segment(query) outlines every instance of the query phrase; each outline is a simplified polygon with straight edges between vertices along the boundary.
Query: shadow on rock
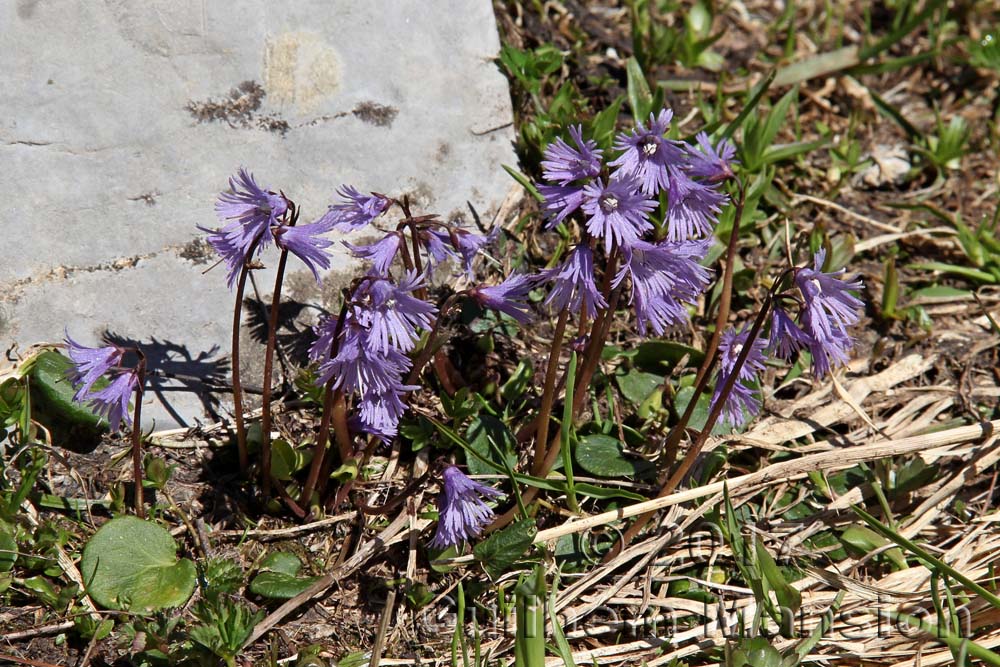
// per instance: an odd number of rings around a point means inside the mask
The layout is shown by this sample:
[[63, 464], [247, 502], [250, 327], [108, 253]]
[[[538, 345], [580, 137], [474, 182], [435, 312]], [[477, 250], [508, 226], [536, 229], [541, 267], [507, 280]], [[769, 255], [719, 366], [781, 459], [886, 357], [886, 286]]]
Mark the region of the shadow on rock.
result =
[[[144, 341], [121, 336], [111, 331], [105, 331], [103, 337], [106, 341], [127, 349], [138, 347], [147, 357], [147, 371], [146, 391], [154, 394], [170, 415], [177, 423], [186, 426], [190, 424], [171, 404], [170, 393], [190, 393], [196, 395], [209, 415], [217, 419], [220, 405], [217, 392], [231, 392], [229, 381], [230, 362], [227, 355], [223, 354], [217, 345], [206, 351], [201, 351], [196, 354], [189, 350], [187, 346], [166, 340], [160, 340], [154, 337]], [[135, 363], [134, 353], [128, 353], [125, 360], [126, 367]]]

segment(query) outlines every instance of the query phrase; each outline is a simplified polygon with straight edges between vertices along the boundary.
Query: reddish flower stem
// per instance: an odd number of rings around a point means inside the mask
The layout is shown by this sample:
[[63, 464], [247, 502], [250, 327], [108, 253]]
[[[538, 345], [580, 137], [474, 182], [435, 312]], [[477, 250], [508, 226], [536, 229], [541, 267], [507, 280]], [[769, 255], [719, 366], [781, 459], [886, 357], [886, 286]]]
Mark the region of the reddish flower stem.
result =
[[[333, 412], [334, 394], [333, 385], [336, 379], [331, 377], [325, 386], [323, 407], [317, 440], [314, 446], [314, 453], [309, 472], [300, 497], [300, 503], [307, 506], [320, 478], [325, 462], [329, 438], [331, 420]], [[337, 320], [329, 357], [334, 358], [338, 354], [340, 338], [343, 328], [348, 305], [354, 290], [344, 296], [344, 300]]]
[[579, 416], [588, 396], [587, 390], [600, 362], [601, 355], [614, 319], [614, 314], [618, 304], [623, 287], [623, 283], [612, 290], [611, 294], [607, 296], [609, 306], [603, 315], [596, 318], [591, 331], [591, 342], [598, 341], [594, 346], [589, 345], [585, 351], [585, 362], [581, 369], [574, 391], [573, 416], [575, 421]]
[[249, 459], [247, 447], [243, 405], [243, 393], [240, 374], [240, 335], [241, 331], [243, 298], [249, 266], [244, 264], [237, 282], [236, 295], [233, 318], [231, 364], [233, 398], [240, 472], [245, 475], [249, 468]]
[[132, 455], [134, 486], [134, 508], [136, 516], [140, 518], [145, 518], [142, 483], [143, 479], [142, 452], [141, 413], [143, 393], [145, 382], [146, 360], [145, 356], [140, 350], [136, 349], [139, 360], [135, 370], [137, 378], [137, 383], [135, 391], [135, 404], [133, 410], [132, 437]]
[[[770, 311], [774, 298], [790, 269], [782, 274], [769, 292], [756, 317], [741, 351], [737, 357], [733, 369], [722, 386], [718, 400], [712, 405], [705, 424], [679, 466], [662, 486], [656, 497], [661, 498], [673, 493], [693, 466], [719, 418], [727, 400], [753, 347], [753, 343], [757, 338]], [[655, 511], [640, 515], [622, 536], [617, 544], [605, 556], [602, 562], [608, 562], [624, 549], [655, 515]]]
[[[697, 405], [698, 399], [706, 388], [721, 337], [730, 313], [732, 297], [732, 289], [740, 227], [745, 201], [745, 190], [741, 180], [736, 179], [738, 194], [734, 215], [734, 220], [727, 247], [722, 287], [714, 330], [706, 349], [704, 358], [695, 379], [693, 394], [680, 420], [670, 431], [664, 444], [664, 451], [661, 459], [669, 466], [675, 459], [681, 439]], [[664, 481], [662, 476], [659, 481], [662, 485]]]
[[271, 450], [270, 446], [271, 412], [270, 405], [272, 386], [272, 374], [282, 286], [288, 255], [288, 250], [283, 248], [279, 260], [269, 314], [268, 329], [268, 336], [265, 351], [262, 386], [261, 449], [261, 477], [262, 491], [264, 498], [268, 498], [270, 494], [271, 482]]
[[569, 313], [568, 308], [564, 308], [559, 315], [550, 348], [541, 405], [537, 421], [536, 439], [531, 470], [534, 476], [541, 469], [546, 458], [551, 411], [555, 398], [555, 387], [560, 355]]
[[612, 289], [612, 281], [617, 269], [619, 253], [616, 248], [610, 258], [603, 277], [601, 290], [608, 307], [600, 311], [595, 318], [590, 329], [590, 337], [583, 355], [583, 361], [579, 368], [576, 384], [574, 388], [573, 415], [574, 421], [578, 418], [587, 397], [587, 389], [599, 363], [600, 358], [614, 315], [623, 283], [619, 283], [617, 288]]

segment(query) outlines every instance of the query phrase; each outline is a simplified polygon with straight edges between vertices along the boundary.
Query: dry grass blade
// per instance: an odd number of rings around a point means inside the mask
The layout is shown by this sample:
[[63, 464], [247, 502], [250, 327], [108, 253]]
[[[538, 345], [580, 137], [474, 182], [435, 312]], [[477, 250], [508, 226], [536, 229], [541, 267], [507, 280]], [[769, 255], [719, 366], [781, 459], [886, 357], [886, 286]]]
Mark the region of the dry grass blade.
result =
[[549, 542], [562, 536], [581, 532], [598, 526], [721, 492], [727, 484], [731, 491], [793, 479], [810, 471], [829, 471], [847, 469], [859, 463], [928, 450], [944, 446], [974, 441], [991, 436], [1000, 426], [1000, 420], [982, 423], [914, 437], [878, 442], [805, 456], [799, 459], [773, 464], [759, 471], [672, 494], [665, 497], [639, 503], [582, 519], [571, 521], [557, 527], [541, 531], [536, 535], [535, 543]]
[[[248, 646], [256, 641], [300, 606], [325, 592], [337, 581], [354, 573], [370, 559], [404, 536], [403, 529], [410, 524], [409, 512], [404, 511], [397, 516], [378, 536], [363, 544], [356, 553], [322, 577], [302, 592], [289, 600], [258, 623], [243, 646]], [[418, 521], [416, 530], [421, 530], [428, 522]]]

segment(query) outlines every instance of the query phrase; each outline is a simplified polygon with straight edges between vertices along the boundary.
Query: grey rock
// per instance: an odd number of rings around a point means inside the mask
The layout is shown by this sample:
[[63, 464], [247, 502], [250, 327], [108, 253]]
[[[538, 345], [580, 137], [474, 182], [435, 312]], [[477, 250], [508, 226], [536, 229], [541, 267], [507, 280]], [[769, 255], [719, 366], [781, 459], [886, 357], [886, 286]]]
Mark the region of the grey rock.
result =
[[[0, 269], [0, 340], [21, 346], [62, 340], [64, 328], [83, 343], [96, 344], [104, 333], [138, 341], [168, 377], [155, 377], [145, 421], [159, 428], [192, 424], [230, 407], [224, 394], [211, 400], [192, 390], [227, 382], [233, 298], [221, 267], [204, 274], [214, 259], [199, 245], [196, 225], [216, 226], [212, 204], [237, 166], [249, 166], [263, 185], [283, 190], [303, 208], [305, 221], [321, 216], [341, 183], [395, 195], [410, 193], [417, 210], [468, 220], [467, 200], [487, 222], [510, 187], [500, 164], [514, 164], [512, 114], [505, 80], [493, 62], [500, 46], [489, 0], [414, 0], [372, 3], [343, 0], [299, 0], [295, 2], [184, 0], [69, 0], [62, 2], [20, 0], [0, 4], [0, 186], [4, 251]], [[320, 288], [295, 264], [286, 289], [299, 304], [298, 326], [335, 302], [337, 287], [355, 267], [338, 243], [331, 281]], [[276, 258], [269, 254], [256, 277], [264, 298], [269, 298]], [[252, 367], [260, 352], [251, 345], [247, 363]]]

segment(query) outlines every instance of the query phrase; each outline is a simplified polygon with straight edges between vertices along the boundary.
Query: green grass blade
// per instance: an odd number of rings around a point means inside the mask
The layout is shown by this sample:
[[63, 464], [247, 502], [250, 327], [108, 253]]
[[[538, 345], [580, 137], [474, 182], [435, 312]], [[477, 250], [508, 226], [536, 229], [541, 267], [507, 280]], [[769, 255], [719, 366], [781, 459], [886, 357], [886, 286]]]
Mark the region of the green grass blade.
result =
[[964, 652], [982, 661], [987, 664], [996, 666], [1000, 665], [1000, 655], [965, 638], [956, 635], [916, 617], [900, 612], [889, 611], [883, 612], [895, 622], [902, 621], [911, 626], [919, 629], [928, 635], [943, 643], [956, 652]]
[[924, 262], [907, 265], [909, 268], [948, 273], [961, 276], [978, 282], [982, 282], [992, 284], [998, 282], [993, 274], [968, 267], [938, 262]]
[[929, 566], [947, 574], [970, 590], [981, 596], [993, 607], [1000, 609], [1000, 597], [989, 591], [981, 585], [973, 581], [957, 570], [948, 565], [908, 539], [884, 525], [874, 517], [857, 506], [852, 506], [853, 510], [873, 529], [900, 546], [912, 553]]
[[564, 401], [564, 408], [560, 432], [560, 446], [563, 463], [563, 471], [566, 479], [567, 499], [570, 510], [574, 512], [580, 512], [576, 497], [572, 465], [573, 461], [571, 442], [573, 428], [573, 395], [577, 364], [577, 356], [574, 351], [571, 356], [566, 378], [566, 389]]
[[905, 23], [883, 37], [876, 43], [860, 50], [859, 59], [863, 61], [881, 53], [899, 42], [907, 35], [923, 23], [940, 7], [945, 4], [945, 0], [930, 0], [922, 11], [913, 16]]
[[877, 109], [882, 113], [894, 121], [907, 133], [908, 137], [911, 141], [916, 141], [922, 139], [923, 134], [914, 126], [894, 107], [885, 100], [875, 91], [871, 87], [866, 87]]
[[544, 202], [544, 198], [529, 178], [514, 168], [507, 165], [502, 165], [503, 169], [516, 181], [523, 187], [539, 202]]
[[774, 79], [774, 86], [788, 86], [818, 77], [824, 76], [856, 66], [861, 62], [858, 55], [859, 51], [857, 45], [852, 45], [810, 57], [781, 68], [777, 73]]
[[[553, 629], [553, 636], [557, 653], [564, 663], [565, 667], [577, 667], [572, 656], [572, 649], [567, 640], [560, 622], [556, 614], [556, 608], [558, 581], [558, 572], [556, 578], [553, 582], [548, 599], [548, 617]], [[566, 386], [572, 386], [569, 382]]]
[[546, 604], [544, 568], [538, 564], [532, 574], [521, 578], [515, 592], [517, 607], [515, 645], [515, 667], [545, 667], [545, 616]]
[[720, 140], [724, 140], [729, 139], [742, 124], [749, 114], [754, 111], [767, 91], [774, 81], [776, 74], [776, 70], [771, 70], [765, 78], [757, 86], [752, 94], [750, 99], [738, 115], [726, 128], [721, 135]]
[[648, 113], [652, 111], [653, 97], [641, 66], [635, 57], [630, 57], [626, 63], [627, 83], [627, 95], [634, 119], [638, 122], [644, 122]]
[[804, 660], [806, 656], [810, 653], [832, 626], [835, 614], [839, 609], [847, 591], [840, 590], [836, 595], [830, 606], [829, 613], [825, 613], [820, 616], [820, 621], [809, 636], [800, 642], [795, 648], [795, 652], [799, 657], [799, 661]]

